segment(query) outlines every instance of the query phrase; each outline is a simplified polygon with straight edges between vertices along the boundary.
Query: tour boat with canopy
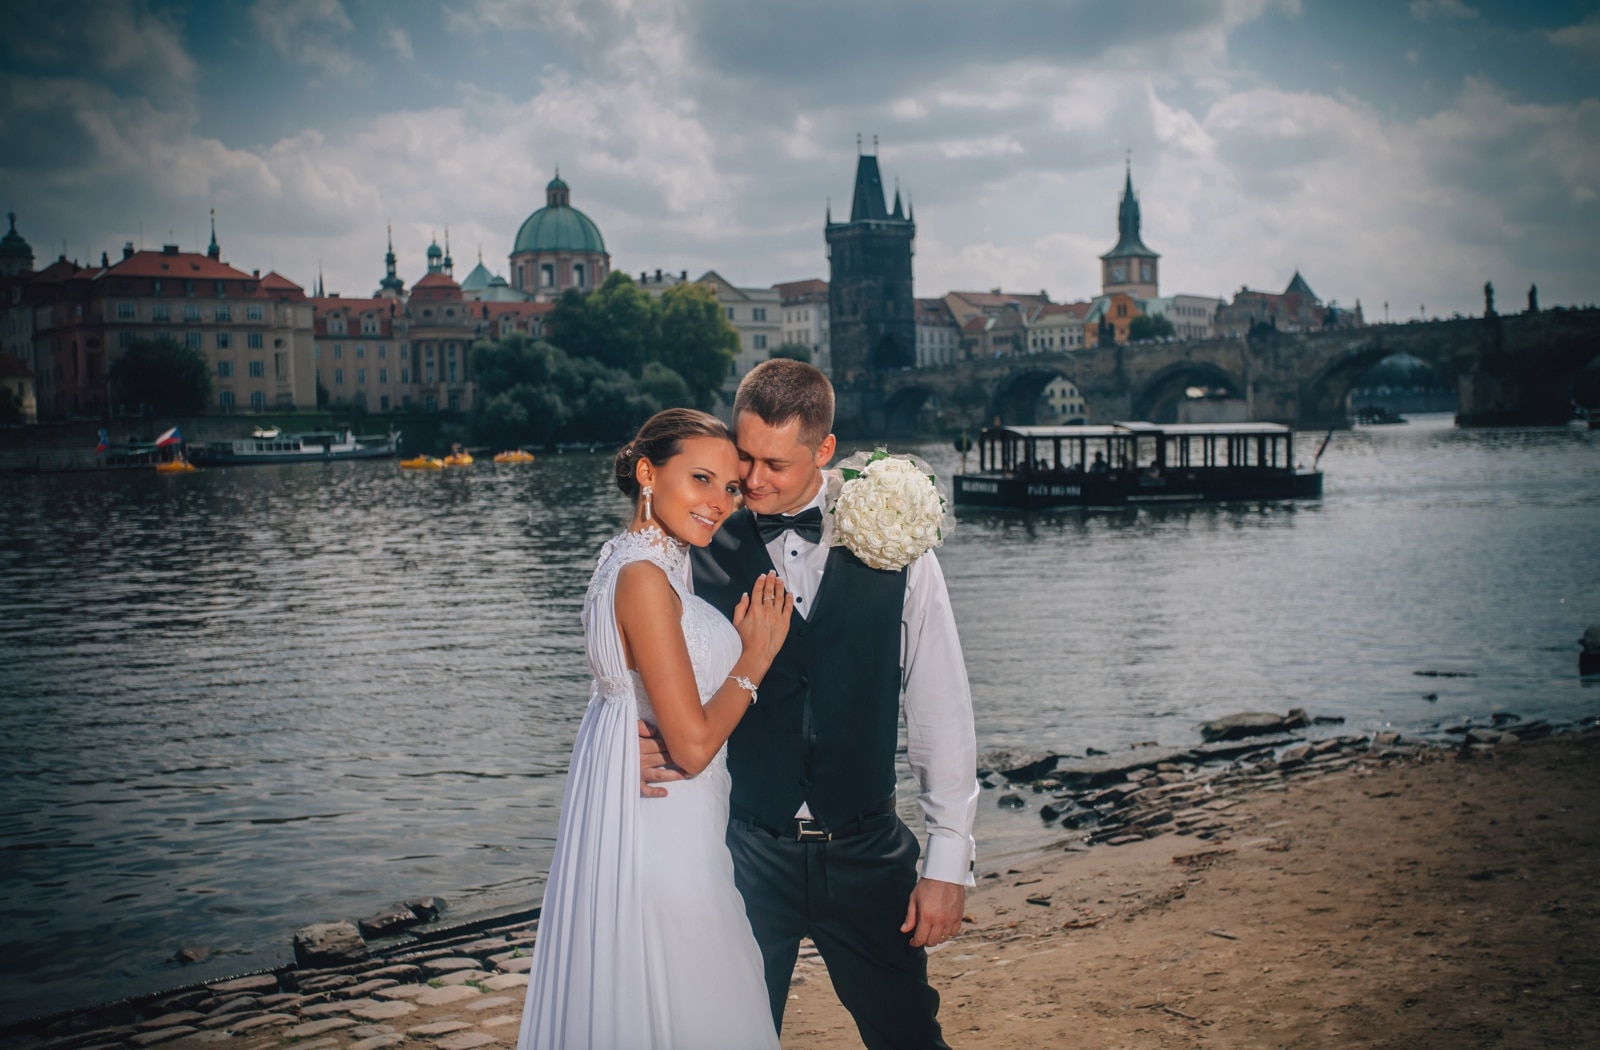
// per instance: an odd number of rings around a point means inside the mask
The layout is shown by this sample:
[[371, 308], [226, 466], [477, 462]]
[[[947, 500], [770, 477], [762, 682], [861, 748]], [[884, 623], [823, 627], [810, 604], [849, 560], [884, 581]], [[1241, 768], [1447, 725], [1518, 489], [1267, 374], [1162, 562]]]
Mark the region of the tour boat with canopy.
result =
[[214, 441], [189, 450], [189, 459], [200, 466], [273, 464], [390, 458], [398, 454], [401, 440], [400, 432], [392, 430], [385, 436], [357, 436], [347, 427], [337, 430], [298, 434], [283, 434], [275, 428], [256, 431], [250, 438], [227, 441]]
[[1322, 473], [1294, 465], [1294, 434], [1288, 426], [1268, 423], [1167, 424], [1120, 422], [1108, 425], [1020, 426], [986, 428], [977, 440], [978, 471], [954, 477], [954, 502], [960, 507], [1016, 510], [1207, 501], [1312, 498], [1322, 495]]

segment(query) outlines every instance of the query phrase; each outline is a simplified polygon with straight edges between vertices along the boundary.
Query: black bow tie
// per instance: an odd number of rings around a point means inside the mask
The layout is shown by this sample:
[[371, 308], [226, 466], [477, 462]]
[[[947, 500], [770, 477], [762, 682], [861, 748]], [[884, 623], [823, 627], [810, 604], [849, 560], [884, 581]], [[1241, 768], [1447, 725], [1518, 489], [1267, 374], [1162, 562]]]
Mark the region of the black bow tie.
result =
[[802, 538], [814, 543], [820, 543], [822, 532], [822, 513], [820, 508], [813, 507], [794, 515], [757, 515], [757, 524], [763, 543], [769, 543], [786, 531], [792, 531]]

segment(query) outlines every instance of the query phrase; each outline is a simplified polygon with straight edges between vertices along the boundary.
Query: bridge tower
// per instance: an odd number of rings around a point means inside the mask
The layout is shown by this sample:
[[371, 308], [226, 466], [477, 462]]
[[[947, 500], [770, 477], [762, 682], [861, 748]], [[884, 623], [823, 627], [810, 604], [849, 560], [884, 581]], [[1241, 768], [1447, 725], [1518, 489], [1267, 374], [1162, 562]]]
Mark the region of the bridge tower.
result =
[[916, 356], [912, 263], [915, 223], [909, 209], [904, 209], [897, 188], [892, 210], [885, 206], [885, 194], [877, 156], [860, 153], [849, 222], [834, 223], [828, 208], [825, 231], [830, 266], [829, 307], [832, 378], [836, 383], [851, 383], [867, 374], [915, 365]]
[[1139, 203], [1131, 181], [1131, 160], [1127, 168], [1125, 186], [1118, 210], [1119, 241], [1113, 249], [1102, 256], [1103, 295], [1108, 296], [1118, 293], [1126, 293], [1137, 299], [1153, 299], [1158, 297], [1158, 254], [1144, 245], [1140, 232], [1141, 219]]

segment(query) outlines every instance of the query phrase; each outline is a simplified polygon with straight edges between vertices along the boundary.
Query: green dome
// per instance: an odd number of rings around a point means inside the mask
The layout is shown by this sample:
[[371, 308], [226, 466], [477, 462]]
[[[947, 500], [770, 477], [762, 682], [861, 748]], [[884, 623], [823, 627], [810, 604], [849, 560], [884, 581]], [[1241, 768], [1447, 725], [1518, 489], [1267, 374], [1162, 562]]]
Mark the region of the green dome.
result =
[[542, 208], [531, 215], [521, 226], [515, 240], [512, 254], [527, 252], [573, 251], [604, 253], [606, 249], [599, 228], [584, 213], [567, 205], [553, 205]]

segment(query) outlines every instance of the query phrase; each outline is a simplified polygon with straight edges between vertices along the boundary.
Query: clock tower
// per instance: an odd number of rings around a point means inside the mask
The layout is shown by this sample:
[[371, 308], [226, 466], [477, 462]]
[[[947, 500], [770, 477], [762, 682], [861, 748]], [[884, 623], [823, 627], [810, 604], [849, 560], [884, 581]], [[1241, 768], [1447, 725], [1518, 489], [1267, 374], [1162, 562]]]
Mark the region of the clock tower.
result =
[[1119, 241], [1113, 249], [1101, 257], [1103, 295], [1125, 293], [1139, 299], [1153, 299], [1158, 297], [1158, 275], [1159, 255], [1144, 245], [1140, 235], [1141, 218], [1138, 200], [1131, 184], [1131, 162], [1127, 169], [1125, 185], [1118, 212]]

